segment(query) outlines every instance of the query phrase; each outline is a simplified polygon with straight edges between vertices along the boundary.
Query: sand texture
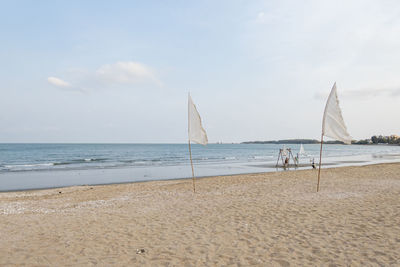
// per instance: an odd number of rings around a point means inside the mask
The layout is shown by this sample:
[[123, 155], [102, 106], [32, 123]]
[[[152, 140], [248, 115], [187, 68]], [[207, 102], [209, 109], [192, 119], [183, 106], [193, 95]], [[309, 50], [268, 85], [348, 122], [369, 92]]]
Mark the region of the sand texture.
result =
[[84, 186], [44, 190], [0, 193], [0, 266], [89, 266], [93, 265], [106, 266], [344, 266], [400, 266], [400, 163], [326, 169], [322, 171], [321, 191], [316, 193], [317, 172], [311, 170], [215, 177], [198, 179], [196, 185], [197, 193], [193, 194], [191, 180], [179, 180], [99, 186]]

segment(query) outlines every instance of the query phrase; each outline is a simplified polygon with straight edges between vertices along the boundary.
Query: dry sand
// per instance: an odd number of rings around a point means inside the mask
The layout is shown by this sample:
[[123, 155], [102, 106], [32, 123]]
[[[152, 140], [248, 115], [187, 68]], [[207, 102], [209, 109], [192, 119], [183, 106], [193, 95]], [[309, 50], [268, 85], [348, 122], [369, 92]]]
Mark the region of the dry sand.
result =
[[[85, 186], [33, 191], [0, 193], [0, 265], [11, 266], [117, 265], [130, 266], [255, 266], [400, 266], [400, 163], [327, 169], [322, 171], [321, 192], [315, 193], [317, 172], [312, 170], [214, 177], [197, 179], [197, 193], [193, 195], [191, 180], [181, 180], [98, 186]], [[144, 249], [144, 253], [138, 253], [137, 249]]]

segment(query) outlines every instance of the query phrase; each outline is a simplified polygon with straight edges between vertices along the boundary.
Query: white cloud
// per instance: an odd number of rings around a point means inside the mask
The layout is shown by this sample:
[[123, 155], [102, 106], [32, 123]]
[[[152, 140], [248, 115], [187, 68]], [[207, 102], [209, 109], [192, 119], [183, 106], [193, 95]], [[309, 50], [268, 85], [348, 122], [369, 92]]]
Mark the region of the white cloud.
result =
[[99, 67], [95, 70], [91, 70], [79, 68], [69, 69], [66, 75], [67, 75], [72, 82], [70, 83], [55, 77], [48, 77], [48, 82], [53, 85], [59, 88], [75, 91], [79, 91], [84, 93], [98, 89], [121, 88], [134, 85], [143, 86], [157, 86], [162, 87], [162, 83], [157, 78], [153, 70], [147, 66], [141, 63], [130, 61], [122, 61], [111, 64], [106, 64]]
[[101, 81], [113, 84], [115, 83], [120, 84], [126, 84], [149, 83], [154, 83], [158, 85], [161, 85], [154, 73], [151, 69], [143, 64], [136, 62], [129, 61], [127, 62], [119, 62], [112, 64], [107, 64], [100, 67], [95, 73], [95, 77]]
[[48, 77], [47, 80], [50, 84], [55, 85], [53, 86], [64, 88], [71, 87], [71, 86], [68, 82], [64, 81], [61, 79], [54, 77]]

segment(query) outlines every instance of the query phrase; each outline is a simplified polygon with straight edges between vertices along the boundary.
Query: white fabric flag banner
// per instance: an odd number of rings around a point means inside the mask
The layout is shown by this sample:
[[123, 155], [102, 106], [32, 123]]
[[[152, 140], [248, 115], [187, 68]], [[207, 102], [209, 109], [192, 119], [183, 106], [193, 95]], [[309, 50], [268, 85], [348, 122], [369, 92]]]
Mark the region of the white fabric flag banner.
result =
[[338, 95], [337, 97], [336, 81], [332, 89], [326, 104], [323, 118], [322, 131], [323, 135], [343, 142], [347, 144], [351, 144], [352, 137], [348, 133], [344, 122], [339, 104]]
[[201, 118], [193, 101], [189, 93], [188, 100], [188, 128], [189, 140], [195, 142], [199, 144], [205, 145], [209, 142], [208, 141], [207, 135], [203, 127], [201, 122]]
[[299, 155], [305, 155], [306, 154], [304, 148], [302, 144], [301, 144], [299, 152]]

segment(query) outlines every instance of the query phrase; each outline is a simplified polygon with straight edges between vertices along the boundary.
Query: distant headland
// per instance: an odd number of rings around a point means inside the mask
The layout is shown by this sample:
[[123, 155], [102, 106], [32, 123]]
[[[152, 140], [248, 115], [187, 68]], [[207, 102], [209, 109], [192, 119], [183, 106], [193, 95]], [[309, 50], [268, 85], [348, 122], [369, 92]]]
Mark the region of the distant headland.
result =
[[[375, 135], [368, 139], [356, 140], [352, 140], [352, 144], [367, 145], [381, 144], [396, 145], [400, 145], [400, 136], [396, 135], [385, 136], [381, 135]], [[320, 142], [319, 140], [313, 139], [284, 139], [282, 140], [259, 141], [250, 141], [242, 142], [242, 144], [319, 144]], [[343, 142], [339, 141], [324, 141], [325, 144], [344, 144]]]
[[[320, 143], [320, 141], [313, 139], [282, 139], [284, 140], [279, 140], [261, 141], [250, 141], [242, 142], [242, 144], [316, 144]], [[343, 142], [335, 141], [328, 141], [336, 144], [337, 143], [341, 143]]]

